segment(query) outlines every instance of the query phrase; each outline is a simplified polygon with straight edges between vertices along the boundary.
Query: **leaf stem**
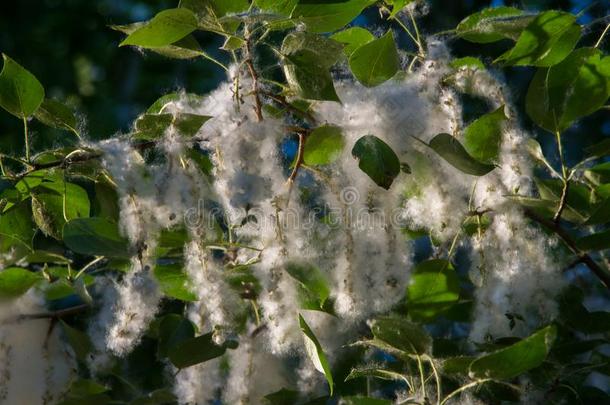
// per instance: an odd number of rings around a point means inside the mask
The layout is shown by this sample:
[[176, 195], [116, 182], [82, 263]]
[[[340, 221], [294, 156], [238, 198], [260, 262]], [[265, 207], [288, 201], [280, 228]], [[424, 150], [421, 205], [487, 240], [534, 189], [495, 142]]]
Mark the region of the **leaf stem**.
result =
[[596, 43], [595, 42], [594, 48], [598, 48], [601, 44], [603, 39], [608, 31], [610, 27], [610, 23], [606, 25], [606, 26]]
[[440, 405], [444, 405], [450, 399], [458, 394], [462, 392], [478, 385], [483, 384], [489, 381], [491, 381], [491, 379], [480, 379], [482, 380], [477, 380], [465, 385], [464, 385], [450, 393], [449, 395], [444, 398]]
[[566, 166], [564, 157], [562, 144], [561, 139], [561, 135], [559, 131], [555, 131], [557, 145], [561, 166], [562, 181], [563, 183], [562, 192], [558, 206], [553, 218], [553, 222], [557, 223], [560, 221], [562, 213], [566, 205], [567, 197], [569, 189], [569, 178], [568, 171]]
[[30, 154], [29, 137], [28, 130], [27, 117], [24, 116], [23, 119], [24, 132], [25, 148], [26, 160], [29, 164], [30, 160]]

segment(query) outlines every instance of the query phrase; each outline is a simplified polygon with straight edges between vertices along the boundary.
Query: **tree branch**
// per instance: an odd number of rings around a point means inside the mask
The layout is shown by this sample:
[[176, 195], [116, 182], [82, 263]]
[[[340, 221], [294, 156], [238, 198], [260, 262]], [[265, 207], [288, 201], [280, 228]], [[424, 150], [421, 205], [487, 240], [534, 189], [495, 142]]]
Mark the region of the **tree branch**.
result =
[[574, 239], [557, 223], [551, 220], [542, 217], [527, 208], [524, 213], [527, 217], [557, 234], [574, 254], [577, 255], [578, 259], [588, 267], [602, 283], [606, 288], [610, 289], [610, 274], [604, 269], [589, 255], [578, 248]]
[[262, 108], [262, 104], [259, 91], [259, 81], [258, 74], [254, 66], [252, 51], [252, 47], [250, 35], [246, 34], [245, 49], [246, 53], [246, 57], [244, 62], [246, 65], [250, 74], [253, 84], [252, 83], [253, 91], [253, 95], [255, 102], [255, 113], [259, 122], [263, 121]]

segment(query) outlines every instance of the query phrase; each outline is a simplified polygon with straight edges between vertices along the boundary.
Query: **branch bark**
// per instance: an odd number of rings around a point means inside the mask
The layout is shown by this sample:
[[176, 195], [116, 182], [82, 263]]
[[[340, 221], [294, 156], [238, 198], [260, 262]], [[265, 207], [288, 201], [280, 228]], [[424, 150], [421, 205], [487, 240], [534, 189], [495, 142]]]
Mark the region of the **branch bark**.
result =
[[525, 210], [525, 215], [532, 220], [538, 223], [558, 235], [570, 250], [577, 256], [579, 260], [587, 266], [604, 285], [606, 288], [610, 289], [610, 274], [603, 268], [589, 255], [578, 248], [574, 239], [557, 223], [552, 220], [547, 219], [540, 216], [534, 212], [528, 209], [529, 210]]

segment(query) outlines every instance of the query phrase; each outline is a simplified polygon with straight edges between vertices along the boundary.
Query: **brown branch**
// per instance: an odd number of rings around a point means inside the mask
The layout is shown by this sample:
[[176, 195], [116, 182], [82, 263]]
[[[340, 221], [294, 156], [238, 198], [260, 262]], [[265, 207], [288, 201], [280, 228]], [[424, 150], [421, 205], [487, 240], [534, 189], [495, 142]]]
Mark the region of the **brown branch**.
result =
[[30, 314], [22, 314], [9, 319], [6, 321], [7, 323], [18, 322], [25, 320], [48, 319], [60, 319], [64, 317], [77, 314], [85, 311], [91, 307], [87, 304], [82, 304], [77, 306], [51, 312], [36, 313]]
[[569, 182], [568, 180], [564, 180], [563, 189], [562, 187], [562, 192], [557, 210], [553, 218], [553, 223], [558, 224], [561, 218], [561, 215], [566, 206], [567, 201], [567, 197], [569, 190]]
[[532, 220], [552, 231], [561, 238], [568, 248], [578, 257], [579, 261], [585, 264], [599, 279], [606, 288], [610, 289], [610, 274], [604, 269], [589, 255], [578, 248], [575, 241], [558, 223], [540, 216], [531, 210], [525, 210], [525, 215]]
[[277, 95], [271, 92], [261, 92], [266, 96], [272, 99], [287, 109], [291, 111], [296, 115], [300, 114], [304, 115], [306, 119], [310, 121], [314, 124], [316, 123], [315, 117], [311, 113], [307, 111], [303, 111], [297, 108], [288, 102], [288, 101], [285, 97], [281, 95]]
[[252, 51], [252, 47], [251, 40], [250, 36], [246, 33], [245, 49], [246, 53], [246, 58], [244, 62], [248, 68], [253, 84], [253, 95], [255, 102], [255, 113], [259, 122], [263, 121], [262, 104], [260, 96], [259, 83], [259, 79], [258, 74], [254, 66]]
[[85, 154], [78, 156], [72, 157], [68, 159], [63, 159], [51, 162], [36, 164], [30, 164], [31, 167], [13, 178], [16, 180], [22, 179], [31, 173], [37, 170], [54, 168], [56, 167], [65, 168], [71, 164], [76, 163], [80, 163], [99, 158], [103, 154], [94, 152], [92, 153]]

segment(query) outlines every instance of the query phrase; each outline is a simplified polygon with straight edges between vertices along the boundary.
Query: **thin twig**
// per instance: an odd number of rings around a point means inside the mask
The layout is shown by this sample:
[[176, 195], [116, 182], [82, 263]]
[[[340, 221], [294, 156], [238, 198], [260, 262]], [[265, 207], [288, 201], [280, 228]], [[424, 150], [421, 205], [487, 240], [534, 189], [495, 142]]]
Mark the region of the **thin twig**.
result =
[[608, 31], [610, 27], [610, 24], [607, 24], [603, 32], [602, 33], [594, 46], [594, 48], [598, 48], [601, 44], [603, 39]]
[[557, 234], [574, 254], [597, 276], [606, 288], [610, 289], [610, 274], [604, 269], [589, 255], [582, 251], [578, 248], [574, 239], [558, 224], [552, 221], [542, 217], [530, 210], [525, 210], [525, 215], [529, 218]]
[[259, 89], [259, 81], [258, 74], [254, 66], [253, 58], [252, 53], [252, 49], [251, 36], [246, 32], [245, 48], [246, 54], [245, 63], [252, 79], [253, 95], [255, 102], [255, 113], [259, 122], [263, 121], [262, 107], [262, 103], [260, 98]]
[[569, 190], [569, 180], [565, 179], [563, 181], [563, 185], [562, 192], [558, 206], [553, 218], [553, 220], [556, 224], [560, 222], [562, 212], [565, 208], [567, 201], [567, 197]]
[[302, 114], [310, 121], [313, 123], [316, 121], [314, 116], [308, 111], [304, 111], [297, 108], [288, 102], [286, 98], [281, 95], [277, 95], [271, 92], [262, 91], [262, 94], [272, 99], [297, 115]]
[[27, 314], [23, 314], [15, 317], [7, 322], [19, 322], [24, 320], [47, 319], [59, 319], [68, 316], [77, 314], [85, 311], [91, 307], [87, 304], [83, 304], [73, 307], [50, 312]]

